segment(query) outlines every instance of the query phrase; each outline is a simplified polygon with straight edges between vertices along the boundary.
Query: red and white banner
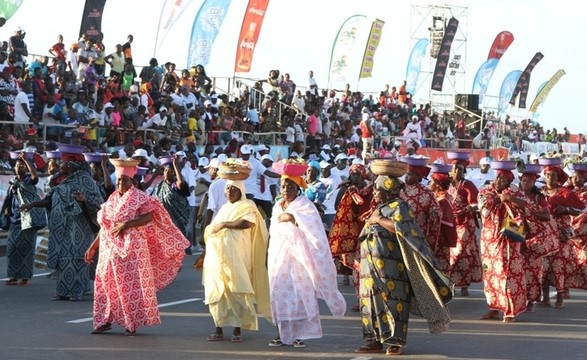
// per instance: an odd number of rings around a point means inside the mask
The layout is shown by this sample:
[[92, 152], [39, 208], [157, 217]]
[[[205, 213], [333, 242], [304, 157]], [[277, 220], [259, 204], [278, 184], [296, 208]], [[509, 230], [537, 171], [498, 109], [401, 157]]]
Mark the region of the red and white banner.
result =
[[235, 64], [235, 72], [249, 72], [252, 64], [254, 51], [259, 35], [269, 1], [270, 0], [249, 0], [249, 1], [242, 25], [238, 43]]

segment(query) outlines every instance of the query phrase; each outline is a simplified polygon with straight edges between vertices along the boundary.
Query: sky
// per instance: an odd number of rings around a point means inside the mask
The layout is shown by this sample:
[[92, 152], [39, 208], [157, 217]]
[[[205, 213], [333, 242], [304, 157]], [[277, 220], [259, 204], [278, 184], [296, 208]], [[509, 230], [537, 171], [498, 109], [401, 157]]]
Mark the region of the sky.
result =
[[[523, 71], [537, 51], [545, 55], [532, 72], [527, 101], [528, 109], [540, 86], [562, 68], [566, 73], [554, 87], [534, 117], [546, 129], [556, 128], [560, 132], [565, 126], [573, 133], [587, 133], [587, 123], [581, 119], [580, 107], [584, 100], [583, 92], [587, 79], [583, 33], [583, 14], [568, 0], [553, 1], [539, 0], [479, 0], [443, 2], [436, 1], [338, 0], [270, 0], [255, 51], [251, 72], [234, 74], [234, 60], [242, 21], [247, 4], [247, 0], [233, 0], [213, 46], [210, 63], [206, 67], [208, 76], [230, 78], [234, 76], [250, 79], [266, 78], [271, 69], [278, 69], [282, 73], [289, 73], [298, 86], [307, 86], [308, 71], [312, 69], [319, 88], [329, 88], [328, 77], [332, 45], [342, 23], [352, 15], [364, 15], [369, 19], [379, 19], [385, 22], [380, 43], [375, 55], [372, 77], [359, 80], [358, 75], [363, 49], [354, 52], [350, 65], [357, 64], [355, 75], [349, 73], [347, 81], [353, 90], [378, 93], [386, 84], [399, 87], [405, 78], [408, 59], [413, 46], [418, 39], [429, 37], [428, 27], [433, 13], [459, 19], [459, 30], [453, 44], [453, 54], [461, 54], [461, 67], [458, 74], [450, 80], [446, 75], [441, 97], [426, 85], [436, 60], [426, 57], [423, 61], [417, 90], [414, 96], [417, 103], [427, 102], [433, 96], [441, 102], [451, 102], [454, 94], [471, 94], [473, 82], [478, 69], [486, 59], [492, 42], [500, 31], [511, 31], [515, 39], [501, 59], [490, 81], [483, 106], [488, 112], [496, 109], [501, 85], [506, 75], [514, 70]], [[156, 57], [160, 64], [170, 61], [177, 64], [178, 69], [187, 67], [188, 47], [194, 18], [203, 0], [183, 0], [184, 9], [169, 31], [157, 31], [160, 18], [164, 22], [176, 0], [106, 0], [102, 25], [107, 53], [113, 52], [116, 44], [125, 42], [128, 34], [134, 34], [133, 57], [138, 65], [147, 64], [151, 57]], [[25, 29], [29, 53], [45, 55], [60, 33], [68, 45], [77, 39], [84, 2], [80, 0], [23, 0], [21, 7], [0, 31], [0, 38], [7, 39], [19, 25]], [[532, 117], [525, 108], [510, 107], [506, 112], [514, 118]], [[75, 20], [69, 21], [54, 12], [60, 7]], [[216, 83], [226, 89], [227, 80]], [[339, 90], [343, 84], [330, 84]]]

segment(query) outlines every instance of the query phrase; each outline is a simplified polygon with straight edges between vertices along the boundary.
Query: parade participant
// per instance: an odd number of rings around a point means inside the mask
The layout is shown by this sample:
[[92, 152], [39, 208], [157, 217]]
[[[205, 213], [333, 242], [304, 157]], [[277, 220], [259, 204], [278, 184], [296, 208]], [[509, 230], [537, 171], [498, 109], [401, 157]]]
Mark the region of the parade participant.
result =
[[385, 351], [387, 355], [401, 355], [406, 344], [410, 313], [426, 317], [430, 333], [440, 333], [447, 330], [450, 319], [446, 305], [452, 298], [449, 279], [438, 269], [429, 245], [418, 225], [408, 204], [398, 196], [404, 185], [397, 176], [380, 175], [375, 179], [374, 192], [375, 203], [370, 212], [361, 236], [360, 293], [361, 315], [364, 345], [354, 351], [358, 353], [375, 353]]
[[276, 172], [281, 174], [281, 181], [280, 185], [281, 199], [275, 204], [271, 221], [267, 266], [268, 265], [272, 317], [278, 328], [278, 336], [270, 342], [270, 346], [292, 345], [296, 347], [305, 347], [304, 339], [322, 338], [318, 299], [323, 299], [334, 316], [339, 317], [345, 315], [346, 303], [343, 296], [337, 289], [336, 272], [325, 231], [318, 212], [314, 204], [303, 195], [303, 191], [307, 186], [301, 175], [305, 169], [299, 172], [291, 172], [284, 167], [279, 168], [274, 162], [273, 167]]
[[461, 288], [461, 296], [469, 296], [468, 287], [473, 283], [482, 281], [481, 261], [476, 232], [478, 227], [477, 202], [478, 191], [474, 184], [464, 178], [465, 171], [469, 163], [469, 153], [457, 153], [462, 159], [453, 159], [453, 168], [449, 174], [451, 178], [451, 186], [448, 191], [453, 200], [453, 213], [455, 220], [458, 238], [456, 247], [451, 248], [451, 280], [455, 286]]
[[101, 229], [97, 237], [88, 248], [84, 256], [85, 263], [93, 264], [95, 254], [99, 250], [94, 287], [93, 321], [94, 329], [92, 334], [100, 334], [110, 330], [113, 323], [125, 327], [125, 336], [134, 336], [138, 327], [161, 324], [156, 293], [171, 283], [180, 269], [185, 254], [184, 249], [189, 246], [189, 242], [175, 225], [164, 207], [155, 199], [133, 185], [133, 178], [137, 170], [135, 161], [113, 160], [116, 167], [116, 190], [103, 205], [97, 216]]
[[8, 285], [20, 285], [25, 286], [29, 284], [29, 279], [33, 278], [33, 264], [38, 230], [46, 226], [47, 222], [45, 210], [41, 208], [25, 210], [20, 210], [22, 206], [28, 203], [41, 200], [36, 187], [38, 177], [35, 168], [26, 157], [24, 152], [19, 152], [14, 168], [15, 176], [9, 183], [1, 210], [0, 215], [5, 223], [3, 227], [8, 230], [6, 254], [7, 260], [7, 274], [9, 279], [4, 283]]
[[237, 343], [242, 341], [241, 329], [258, 330], [257, 314], [255, 304], [261, 314], [270, 320], [269, 285], [267, 271], [265, 264], [267, 252], [268, 232], [264, 221], [254, 202], [246, 198], [246, 190], [242, 180], [227, 180], [225, 190], [227, 201], [220, 209], [204, 233], [205, 249], [195, 267], [197, 269], [203, 269], [202, 283], [205, 289], [205, 302], [208, 306], [216, 327], [215, 332], [206, 337], [208, 341], [224, 340], [223, 327], [233, 326], [231, 341]]
[[479, 208], [482, 220], [481, 241], [481, 247], [484, 283], [484, 292], [490, 310], [480, 318], [484, 320], [499, 319], [499, 311], [503, 311], [503, 322], [515, 322], [515, 317], [526, 310], [527, 302], [526, 280], [524, 267], [518, 266], [524, 262], [522, 251], [523, 241], [515, 241], [502, 233], [504, 220], [507, 216], [524, 221], [524, 209], [527, 205], [528, 201], [522, 191], [512, 183], [515, 178], [511, 170], [515, 167], [515, 163], [510, 161], [502, 162], [494, 161], [491, 166], [497, 169], [497, 176], [491, 185], [482, 188], [479, 194]]
[[550, 159], [542, 158], [538, 160], [544, 167], [543, 172], [546, 180], [546, 184], [542, 189], [543, 194], [546, 196], [550, 212], [554, 220], [561, 244], [560, 249], [554, 253], [546, 257], [545, 266], [545, 277], [543, 281], [543, 297], [540, 305], [545, 306], [550, 306], [549, 286], [554, 286], [557, 292], [555, 306], [555, 308], [560, 309], [564, 307], [564, 293], [568, 290], [566, 282], [567, 282], [566, 266], [570, 260], [569, 256], [572, 252], [573, 246], [571, 240], [574, 236], [574, 230], [571, 223], [572, 216], [578, 216], [585, 207], [585, 205], [572, 190], [562, 185], [567, 181], [568, 176], [561, 167], [562, 161], [559, 157]]

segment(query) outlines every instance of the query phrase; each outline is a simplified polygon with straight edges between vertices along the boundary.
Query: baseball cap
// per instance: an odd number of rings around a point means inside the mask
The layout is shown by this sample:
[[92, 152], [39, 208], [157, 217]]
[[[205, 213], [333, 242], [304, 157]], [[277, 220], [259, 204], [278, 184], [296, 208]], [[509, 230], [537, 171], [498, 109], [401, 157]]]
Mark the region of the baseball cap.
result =
[[256, 151], [268, 151], [269, 149], [268, 147], [263, 144], [256, 146]]
[[326, 144], [324, 145], [323, 145], [321, 149], [324, 150], [331, 150], [331, 149], [330, 145]]
[[535, 161], [539, 159], [539, 157], [536, 153], [532, 153], [529, 158], [530, 163], [531, 162]]
[[228, 156], [226, 154], [222, 153], [223, 154], [219, 154], [217, 157], [219, 164], [220, 164], [227, 161], [228, 160]]
[[210, 100], [206, 100], [205, 102], [204, 100], [204, 106], [211, 105], [212, 105], [212, 102]]
[[113, 104], [110, 102], [106, 103], [104, 106], [104, 110], [108, 109], [109, 108], [114, 108]]
[[142, 157], [147, 158], [149, 157], [147, 151], [144, 149], [136, 149], [132, 155], [131, 157]]
[[273, 156], [272, 158], [271, 154], [266, 154], [261, 157], [261, 161], [266, 160], [274, 161]]
[[320, 168], [325, 169], [332, 165], [332, 164], [324, 160], [323, 159], [320, 163]]
[[198, 161], [198, 166], [201, 166], [207, 168], [210, 162], [210, 160], [208, 158], [204, 157], [200, 157]]
[[349, 158], [343, 153], [338, 154], [335, 158], [335, 162], [337, 162], [341, 160], [346, 160]]
[[[216, 170], [219, 166], [219, 163], [218, 158], [214, 158], [210, 160], [208, 164], [203, 167], [207, 168], [216, 168]], [[201, 158], [200, 160], [202, 160]]]
[[480, 159], [479, 164], [480, 165], [490, 165], [490, 159], [488, 157], [484, 157]]
[[174, 154], [176, 155], [180, 158], [183, 159], [187, 157], [185, 152], [183, 151], [179, 151]]
[[398, 140], [397, 139], [394, 143], [394, 146], [397, 147], [401, 146], [402, 144], [402, 142]]
[[161, 112], [169, 110], [164, 106], [161, 106], [159, 110]]
[[240, 149], [241, 154], [245, 155], [246, 154], [251, 155], [253, 151], [252, 147], [250, 145], [244, 144], [246, 145], [242, 145]]

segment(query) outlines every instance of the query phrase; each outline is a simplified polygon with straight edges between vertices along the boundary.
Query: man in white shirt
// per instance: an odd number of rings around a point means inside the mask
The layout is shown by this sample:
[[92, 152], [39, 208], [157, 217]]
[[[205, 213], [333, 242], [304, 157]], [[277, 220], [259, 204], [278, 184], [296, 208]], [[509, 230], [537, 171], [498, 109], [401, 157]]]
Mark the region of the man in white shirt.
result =
[[[254, 200], [258, 207], [262, 209], [265, 214], [265, 219], [268, 224], [272, 214], [273, 202], [275, 197], [278, 193], [278, 187], [279, 179], [271, 177], [265, 175], [261, 175], [264, 183], [264, 191], [258, 193]], [[261, 164], [270, 170], [274, 161], [273, 157], [269, 154], [264, 154], [261, 158]]]
[[196, 187], [196, 175], [194, 171], [189, 164], [187, 157], [184, 151], [179, 151], [175, 154], [180, 158], [181, 162], [178, 164], [181, 169], [181, 173], [184, 180], [188, 183], [189, 191], [189, 196], [187, 197], [190, 209], [189, 222], [186, 227], [186, 234], [187, 239], [191, 242], [193, 246], [196, 246], [195, 239], [195, 227], [196, 205], [196, 200], [194, 191]]
[[471, 169], [473, 170], [466, 173], [465, 179], [469, 180], [474, 183], [477, 188], [480, 189], [486, 185], [491, 183], [496, 177], [496, 174], [494, 170], [490, 168], [490, 159], [487, 157], [482, 157], [479, 162], [479, 168]]
[[337, 166], [330, 169], [332, 176], [337, 177], [338, 177], [343, 181], [349, 178], [349, 168], [347, 165], [348, 157], [343, 153], [339, 153], [335, 158], [335, 165]]
[[280, 178], [280, 175], [268, 169], [258, 160], [252, 156], [254, 150], [252, 146], [247, 144], [243, 144], [240, 149], [242, 159], [249, 162], [252, 170], [248, 178], [243, 181], [247, 192], [246, 197], [254, 201], [265, 213], [270, 215], [272, 211], [272, 203], [260, 199], [262, 194], [270, 189], [265, 184], [265, 176], [275, 178]]
[[321, 161], [320, 164], [321, 172], [321, 176], [318, 181], [322, 182], [327, 188], [326, 199], [324, 200], [323, 205], [325, 207], [323, 221], [325, 225], [327, 232], [331, 226], [336, 213], [335, 202], [339, 190], [339, 186], [342, 181], [341, 177], [333, 175], [331, 171], [332, 167], [331, 163], [325, 161]]
[[210, 177], [212, 181], [208, 191], [208, 199], [207, 208], [201, 229], [202, 233], [204, 233], [206, 227], [212, 220], [215, 217], [219, 210], [227, 201], [225, 194], [225, 188], [227, 180], [217, 177], [218, 168], [220, 163], [219, 158], [213, 158], [207, 166]]
[[[28, 93], [29, 95], [32, 91], [32, 83], [28, 80], [24, 82], [22, 90], [18, 92], [14, 100], [14, 122], [20, 123], [26, 123], [34, 120], [29, 105]], [[26, 138], [26, 131], [28, 127], [26, 124], [16, 125], [14, 127], [15, 134], [17, 138]]]

